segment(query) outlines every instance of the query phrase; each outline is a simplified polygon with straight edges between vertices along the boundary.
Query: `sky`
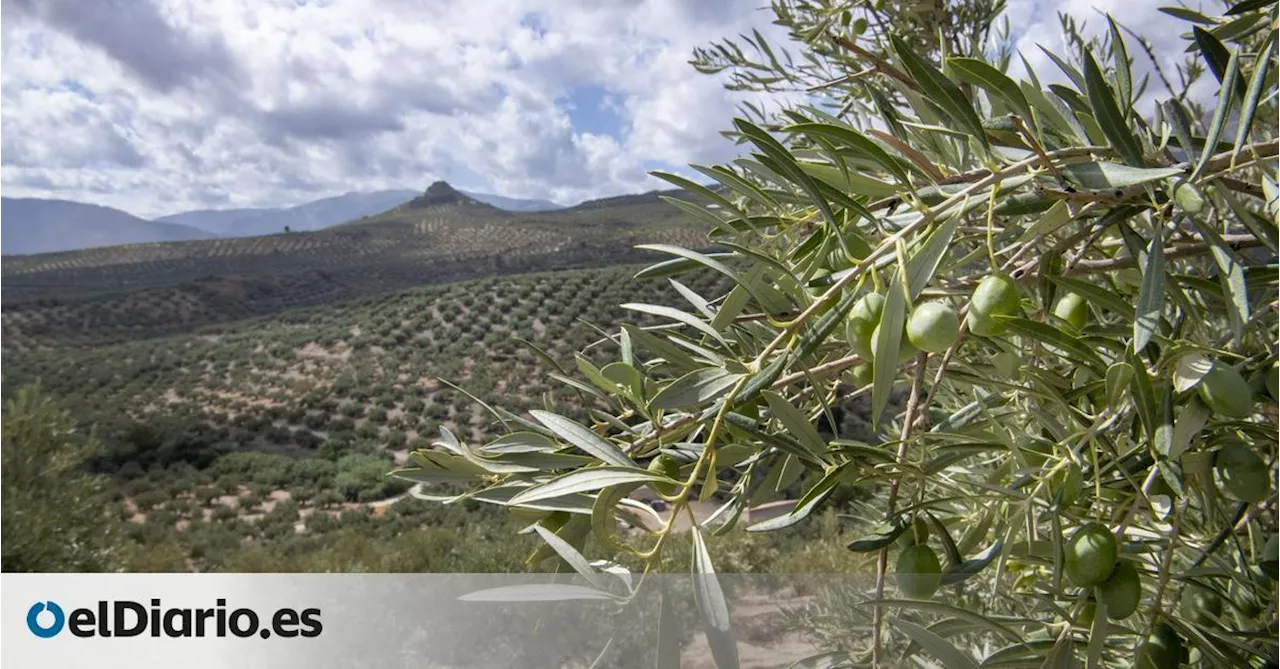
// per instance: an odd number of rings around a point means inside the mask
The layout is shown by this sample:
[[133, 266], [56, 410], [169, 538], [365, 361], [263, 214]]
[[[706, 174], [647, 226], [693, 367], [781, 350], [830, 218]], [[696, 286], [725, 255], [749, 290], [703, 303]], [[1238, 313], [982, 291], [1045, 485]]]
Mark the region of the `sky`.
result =
[[[697, 73], [688, 63], [693, 48], [757, 28], [777, 42], [783, 37], [762, 0], [16, 0], [0, 0], [0, 193], [94, 202], [150, 218], [192, 209], [291, 205], [346, 192], [396, 188], [421, 189], [441, 178], [462, 189], [567, 203], [662, 187], [647, 171], [730, 160], [739, 150], [721, 135], [741, 100], [776, 105], [774, 97], [726, 91], [718, 78]], [[1038, 73], [1060, 79], [1034, 44], [1061, 45], [1056, 11], [1067, 11], [1098, 28], [1104, 10], [1151, 36], [1162, 59], [1180, 53], [1179, 24], [1156, 12], [1155, 0], [1011, 0], [1008, 14], [1018, 47]]]

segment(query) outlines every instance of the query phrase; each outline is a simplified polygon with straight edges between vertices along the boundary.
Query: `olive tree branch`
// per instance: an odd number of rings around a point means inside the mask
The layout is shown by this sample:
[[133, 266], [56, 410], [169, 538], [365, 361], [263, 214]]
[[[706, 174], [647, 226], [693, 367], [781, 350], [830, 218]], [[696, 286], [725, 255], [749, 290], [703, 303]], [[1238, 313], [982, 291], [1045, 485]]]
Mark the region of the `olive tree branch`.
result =
[[[895, 457], [896, 462], [900, 467], [906, 459], [922, 389], [923, 379], [927, 372], [928, 353], [922, 351], [918, 355], [916, 361], [917, 368], [913, 377], [908, 403], [905, 410], [899, 442]], [[873, 610], [873, 664], [880, 667], [880, 655], [882, 647], [883, 611], [881, 604], [877, 604]], [[878, 559], [874, 600], [880, 601], [883, 597], [887, 572], [888, 546], [880, 548], [880, 554]], [[892, 518], [894, 513], [901, 482], [901, 477], [892, 479], [887, 504], [887, 517]]]
[[831, 41], [861, 58], [871, 63], [873, 68], [897, 80], [912, 90], [918, 92], [919, 88], [915, 81], [891, 63], [859, 46], [847, 38], [837, 35], [829, 35]]

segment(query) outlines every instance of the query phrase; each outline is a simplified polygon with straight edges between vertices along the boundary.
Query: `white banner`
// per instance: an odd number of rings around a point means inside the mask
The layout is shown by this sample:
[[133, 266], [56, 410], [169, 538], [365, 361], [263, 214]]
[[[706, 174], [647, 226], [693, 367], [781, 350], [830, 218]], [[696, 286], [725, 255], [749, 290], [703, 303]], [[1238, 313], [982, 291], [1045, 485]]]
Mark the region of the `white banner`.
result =
[[[682, 667], [715, 667], [690, 576], [573, 578], [539, 575], [43, 574], [5, 574], [0, 577], [2, 618], [0, 659], [5, 667], [65, 667], [102, 669], [295, 667], [302, 669], [359, 667], [437, 669], [546, 667], [658, 667], [658, 628], [664, 615], [667, 650], [676, 649]], [[785, 667], [822, 649], [809, 638], [786, 627], [787, 613], [813, 604], [816, 594], [843, 588], [852, 599], [866, 598], [870, 584], [850, 577], [719, 576], [732, 623], [729, 634], [712, 633], [713, 642], [733, 644], [745, 667]]]

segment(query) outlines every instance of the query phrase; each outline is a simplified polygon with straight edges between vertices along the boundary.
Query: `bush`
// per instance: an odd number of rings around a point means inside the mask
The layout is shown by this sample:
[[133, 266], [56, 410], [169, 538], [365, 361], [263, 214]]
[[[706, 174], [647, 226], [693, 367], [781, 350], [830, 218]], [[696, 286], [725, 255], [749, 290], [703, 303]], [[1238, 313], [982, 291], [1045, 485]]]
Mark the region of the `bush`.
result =
[[40, 390], [26, 386], [5, 402], [0, 422], [0, 506], [5, 510], [0, 516], [4, 540], [0, 547], [0, 566], [4, 571], [21, 572], [81, 571], [108, 571], [116, 566], [121, 546], [118, 525], [103, 510], [108, 509], [104, 478], [86, 473], [86, 462], [99, 452], [100, 446], [76, 433], [69, 415], [40, 396]]
[[387, 477], [386, 473], [395, 467], [389, 459], [368, 455], [351, 455], [341, 458], [337, 463], [338, 471], [334, 479], [334, 489], [348, 501], [368, 502], [387, 498], [405, 491], [409, 486], [408, 482]]

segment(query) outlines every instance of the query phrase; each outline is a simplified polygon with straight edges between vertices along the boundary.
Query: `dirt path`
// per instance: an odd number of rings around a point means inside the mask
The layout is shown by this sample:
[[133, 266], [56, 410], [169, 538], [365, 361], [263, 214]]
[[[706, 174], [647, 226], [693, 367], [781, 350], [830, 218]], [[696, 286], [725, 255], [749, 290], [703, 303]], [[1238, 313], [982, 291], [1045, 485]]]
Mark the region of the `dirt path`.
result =
[[[778, 629], [777, 618], [784, 608], [795, 608], [813, 600], [808, 597], [795, 597], [776, 599], [768, 595], [745, 597], [731, 608], [730, 615], [735, 634], [739, 656], [739, 666], [743, 669], [780, 669], [792, 666], [795, 662], [818, 652], [818, 648], [801, 634], [796, 633], [784, 634]], [[717, 669], [705, 635], [699, 632], [682, 651], [680, 665], [684, 669]]]

